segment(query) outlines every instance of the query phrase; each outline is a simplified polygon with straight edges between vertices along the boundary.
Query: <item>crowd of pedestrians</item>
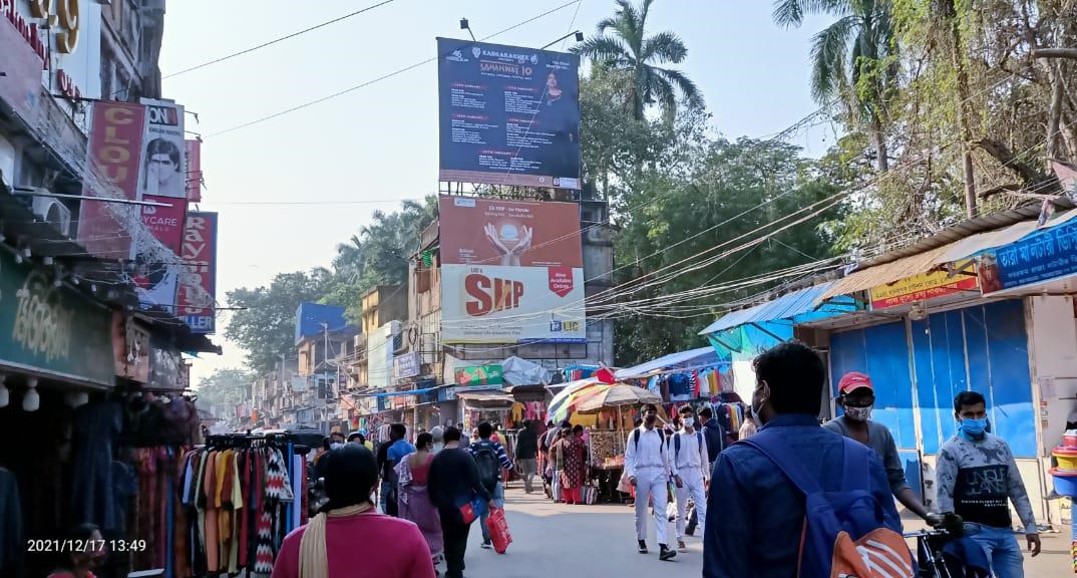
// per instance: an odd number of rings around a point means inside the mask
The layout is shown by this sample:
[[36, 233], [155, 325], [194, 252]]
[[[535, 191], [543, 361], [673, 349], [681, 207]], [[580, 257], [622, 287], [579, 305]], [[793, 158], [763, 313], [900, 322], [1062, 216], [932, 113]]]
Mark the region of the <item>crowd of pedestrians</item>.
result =
[[[659, 560], [671, 561], [687, 549], [686, 538], [703, 533], [703, 578], [815, 576], [916, 577], [916, 563], [903, 537], [896, 501], [929, 524], [950, 530], [949, 562], [974, 575], [1023, 578], [1023, 551], [1012, 528], [1009, 504], [1014, 504], [1032, 556], [1039, 555], [1041, 543], [1029, 498], [1008, 443], [990, 433], [984, 396], [972, 391], [960, 392], [953, 404], [960, 431], [940, 449], [937, 466], [937, 511], [930, 511], [908, 484], [893, 435], [884, 425], [871, 419], [876, 390], [871, 376], [855, 372], [844, 375], [837, 387], [842, 415], [823, 424], [819, 414], [825, 391], [825, 366], [815, 351], [794, 341], [764, 352], [753, 362], [757, 383], [748, 413], [751, 419], [735, 432], [726, 432], [709, 408], [679, 410], [675, 429], [663, 430], [656, 405], [643, 405], [639, 424], [625, 439], [625, 477], [635, 496], [636, 549], [644, 555], [650, 552], [648, 525], [654, 521]], [[403, 424], [390, 426], [390, 438], [375, 451], [363, 435], [334, 436], [316, 465], [328, 502], [318, 515], [285, 538], [272, 578], [314, 578], [351, 575], [343, 569], [361, 566], [372, 576], [419, 578], [438, 576], [436, 568], [444, 561], [448, 578], [462, 578], [473, 512], [478, 513], [483, 548], [491, 548], [490, 512], [505, 505], [505, 474], [516, 470], [528, 495], [536, 491], [535, 478], [541, 473], [549, 497], [567, 504], [581, 504], [588, 471], [584, 428], [565, 422], [541, 434], [531, 422], [517, 433], [513, 462], [491, 423], [478, 424], [469, 440], [454, 426], [419, 434], [412, 445]], [[668, 502], [676, 502], [675, 515], [666, 512]], [[675, 544], [668, 528], [675, 518]]]

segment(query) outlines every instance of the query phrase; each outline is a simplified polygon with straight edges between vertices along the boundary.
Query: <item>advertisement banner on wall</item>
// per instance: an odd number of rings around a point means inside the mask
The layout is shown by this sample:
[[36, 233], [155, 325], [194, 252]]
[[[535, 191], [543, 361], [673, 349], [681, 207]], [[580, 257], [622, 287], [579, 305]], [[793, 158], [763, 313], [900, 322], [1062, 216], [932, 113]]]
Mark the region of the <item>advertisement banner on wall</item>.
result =
[[439, 82], [440, 180], [446, 181], [580, 189], [580, 153], [579, 136], [580, 116], [578, 71], [579, 57], [573, 54], [444, 38], [438, 38]]
[[963, 292], [978, 290], [979, 285], [975, 270], [970, 259], [954, 263], [954, 274], [944, 270], [915, 275], [892, 283], [875, 287], [869, 290], [872, 309], [878, 310]]
[[981, 254], [978, 271], [981, 290], [984, 296], [1008, 290], [1077, 275], [1077, 222], [1071, 221], [1033, 233], [1014, 243]]
[[146, 118], [144, 135], [142, 139], [142, 149], [139, 191], [140, 195], [150, 195], [174, 198], [187, 198], [187, 170], [183, 107], [173, 102], [148, 99], [143, 98], [140, 102], [146, 107]]
[[582, 268], [564, 268], [442, 265], [442, 342], [447, 343], [471, 343], [586, 342], [584, 278]]
[[515, 201], [457, 196], [442, 196], [439, 200], [440, 253], [443, 264], [462, 264], [543, 267], [559, 267], [582, 268], [582, 256], [579, 205], [571, 203]]
[[399, 380], [414, 377], [420, 375], [422, 361], [418, 352], [413, 351], [401, 355], [395, 356], [393, 362], [393, 374], [394, 378]]
[[179, 306], [178, 316], [185, 321], [194, 333], [211, 334], [215, 332], [215, 302], [217, 255], [218, 214], [213, 212], [198, 212], [192, 211], [187, 213], [185, 230], [180, 256], [187, 269], [188, 274], [183, 276], [177, 302]]
[[[41, 78], [44, 67], [44, 59], [31, 42], [23, 35], [23, 31], [30, 32], [29, 24], [16, 12], [11, 4], [0, 0], [0, 54], [3, 54], [3, 76], [0, 76], [0, 97], [25, 122], [32, 123], [42, 94]], [[5, 175], [10, 180], [14, 175]]]
[[182, 274], [182, 265], [158, 261], [153, 255], [152, 246], [157, 242], [176, 255], [180, 255], [184, 239], [187, 207], [185, 200], [149, 195], [144, 195], [142, 200], [169, 206], [141, 206], [141, 211], [144, 228], [140, 229], [134, 244], [135, 270], [133, 277], [142, 305], [147, 307], [154, 306], [166, 307], [170, 310], [175, 307], [179, 281]]
[[[138, 198], [138, 186], [140, 170], [141, 144], [144, 131], [145, 107], [136, 104], [106, 101], [92, 103], [92, 125], [88, 149], [87, 174], [84, 179], [83, 195], [89, 197], [114, 198], [133, 200]], [[138, 206], [115, 203], [83, 200], [81, 204], [78, 228], [78, 240], [90, 254], [104, 259], [121, 260], [130, 258], [132, 245], [129, 229], [122, 221], [139, 218]]]

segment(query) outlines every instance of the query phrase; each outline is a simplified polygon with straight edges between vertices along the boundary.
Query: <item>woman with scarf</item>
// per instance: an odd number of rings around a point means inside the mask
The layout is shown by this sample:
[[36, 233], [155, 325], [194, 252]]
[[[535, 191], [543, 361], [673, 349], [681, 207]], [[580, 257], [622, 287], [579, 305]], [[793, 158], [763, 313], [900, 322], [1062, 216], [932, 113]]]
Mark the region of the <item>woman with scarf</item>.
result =
[[377, 513], [370, 497], [378, 477], [378, 467], [374, 454], [368, 449], [353, 443], [341, 448], [332, 450], [321, 460], [328, 504], [308, 524], [296, 529], [285, 538], [273, 568], [272, 578], [433, 578], [436, 574], [424, 536], [413, 523]]
[[396, 467], [396, 471], [399, 484], [398, 497], [398, 512], [400, 518], [413, 522], [419, 527], [429, 547], [431, 557], [436, 565], [443, 555], [444, 542], [439, 513], [433, 504], [428, 489], [428, 479], [430, 466], [435, 456], [433, 449], [433, 437], [431, 433], [421, 433], [417, 438], [416, 443], [417, 451], [405, 457]]
[[582, 504], [582, 488], [586, 479], [587, 471], [586, 448], [581, 436], [574, 433], [572, 426], [566, 422], [562, 427], [562, 435], [550, 449], [559, 477], [561, 493], [565, 504]]

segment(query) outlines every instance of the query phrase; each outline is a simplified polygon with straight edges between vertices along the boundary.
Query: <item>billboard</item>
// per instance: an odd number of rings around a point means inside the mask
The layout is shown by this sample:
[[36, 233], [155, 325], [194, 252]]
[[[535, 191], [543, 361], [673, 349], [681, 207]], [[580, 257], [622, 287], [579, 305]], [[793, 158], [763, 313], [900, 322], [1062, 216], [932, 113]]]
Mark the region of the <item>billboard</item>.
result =
[[192, 212], [187, 213], [182, 246], [180, 256], [187, 269], [188, 274], [183, 276], [178, 298], [179, 310], [177, 315], [184, 320], [194, 333], [212, 334], [215, 330], [215, 301], [217, 254], [218, 214], [210, 212]]
[[146, 119], [142, 141], [141, 171], [139, 181], [139, 195], [150, 195], [174, 198], [187, 198], [187, 173], [186, 150], [184, 127], [184, 108], [172, 102], [147, 99], [143, 98], [140, 102], [145, 106]]
[[177, 199], [148, 195], [144, 195], [142, 200], [170, 206], [140, 206], [144, 228], [138, 230], [134, 240], [135, 268], [132, 277], [140, 298], [140, 303], [146, 306], [160, 306], [172, 310], [176, 303], [176, 299], [182, 268], [179, 264], [160, 262], [158, 257], [153, 257], [153, 246], [156, 241], [176, 255], [181, 254], [185, 232], [187, 207], [185, 199]]
[[447, 343], [477, 343], [586, 342], [584, 275], [582, 268], [554, 267], [522, 267], [455, 265], [442, 265], [442, 342]]
[[452, 39], [438, 38], [440, 157], [439, 180], [538, 187], [580, 189], [580, 158], [579, 57], [573, 54]]
[[978, 270], [980, 287], [984, 296], [1009, 290], [1077, 276], [1077, 222], [1071, 220], [1050, 228], [1040, 229], [1011, 244], [984, 252], [980, 256]]
[[439, 229], [442, 264], [501, 265], [505, 266], [582, 268], [582, 249], [579, 208], [577, 204], [567, 203], [515, 201], [455, 196], [442, 196], [439, 201]]
[[[130, 200], [137, 200], [140, 170], [141, 146], [144, 131], [145, 109], [142, 105], [121, 102], [100, 101], [92, 103], [92, 120], [87, 159], [88, 173], [84, 179], [83, 195], [90, 197], [119, 198]], [[78, 241], [90, 254], [106, 259], [121, 260], [130, 258], [132, 244], [128, 227], [124, 226], [120, 221], [137, 218], [139, 212], [137, 206], [85, 200], [81, 203], [78, 228]]]

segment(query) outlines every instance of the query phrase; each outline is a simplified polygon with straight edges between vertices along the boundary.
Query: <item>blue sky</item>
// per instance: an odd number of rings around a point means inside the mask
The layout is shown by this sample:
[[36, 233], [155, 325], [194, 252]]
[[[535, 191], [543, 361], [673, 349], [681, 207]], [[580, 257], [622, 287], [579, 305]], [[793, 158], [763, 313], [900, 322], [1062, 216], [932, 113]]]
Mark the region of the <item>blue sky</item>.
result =
[[[386, 6], [270, 47], [164, 81], [164, 94], [198, 114], [198, 124], [188, 115], [188, 129], [204, 134], [203, 168], [208, 186], [201, 209], [220, 211], [218, 298], [223, 301], [227, 289], [268, 283], [275, 273], [329, 264], [337, 244], [349, 238], [377, 209], [390, 210], [402, 199], [417, 198], [437, 191], [436, 66], [432, 63], [328, 101], [242, 130], [216, 136], [210, 135], [374, 79], [434, 56], [436, 36], [462, 37], [457, 20], [467, 16], [476, 35], [481, 38], [564, 4], [566, 0], [398, 0]], [[769, 0], [657, 0], [651, 10], [649, 30], [675, 30], [689, 47], [688, 60], [679, 67], [698, 84], [713, 115], [714, 128], [727, 136], [769, 137], [817, 109], [809, 94], [808, 52], [811, 34], [826, 25], [826, 20], [810, 20], [802, 29], [784, 30], [772, 24]], [[161, 64], [164, 75], [193, 66], [374, 4], [376, 0], [321, 0], [313, 3], [290, 0], [184, 0], [169, 2]], [[595, 23], [615, 10], [612, 0], [583, 0], [579, 6], [568, 7], [491, 40], [500, 43], [540, 47], [576, 28], [593, 36]], [[241, 365], [243, 352], [219, 335], [227, 354], [195, 362], [195, 380], [215, 368]], [[824, 125], [790, 140], [818, 156], [834, 138], [834, 128]]]

